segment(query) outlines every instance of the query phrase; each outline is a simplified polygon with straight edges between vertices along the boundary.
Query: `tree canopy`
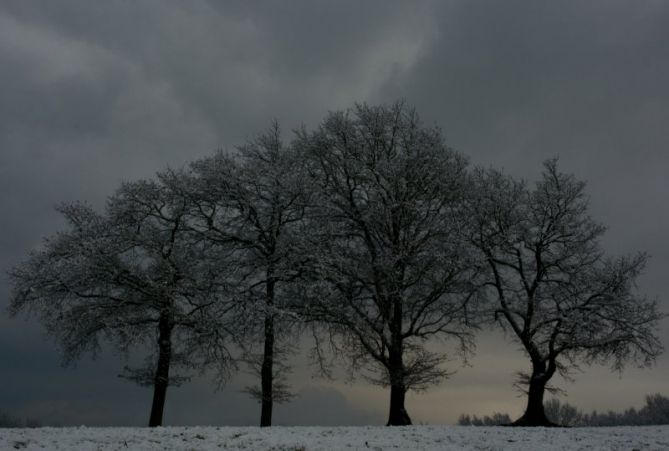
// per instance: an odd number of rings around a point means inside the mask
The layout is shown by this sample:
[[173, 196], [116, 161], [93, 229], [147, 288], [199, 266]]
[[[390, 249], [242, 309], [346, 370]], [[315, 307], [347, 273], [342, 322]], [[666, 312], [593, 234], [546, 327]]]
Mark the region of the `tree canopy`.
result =
[[556, 159], [545, 162], [541, 178], [534, 187], [493, 170], [477, 172], [475, 186], [470, 199], [470, 241], [478, 253], [485, 276], [488, 297], [493, 300], [494, 320], [520, 344], [531, 361], [532, 372], [522, 376], [520, 382], [528, 386], [528, 407], [518, 424], [529, 425], [548, 423], [543, 411], [543, 394], [547, 383], [557, 371], [568, 377], [569, 370], [580, 363], [607, 362], [618, 371], [628, 362], [649, 365], [663, 349], [655, 332], [660, 316], [655, 302], [637, 293], [635, 283], [648, 258], [644, 253], [616, 258], [606, 257], [599, 241], [606, 228], [590, 218], [584, 184], [573, 176], [559, 171]]

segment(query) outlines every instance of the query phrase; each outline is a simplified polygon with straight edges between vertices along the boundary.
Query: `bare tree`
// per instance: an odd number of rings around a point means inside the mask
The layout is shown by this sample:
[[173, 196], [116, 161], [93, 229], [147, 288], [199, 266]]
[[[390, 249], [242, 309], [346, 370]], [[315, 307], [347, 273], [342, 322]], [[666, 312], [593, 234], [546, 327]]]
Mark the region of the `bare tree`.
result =
[[589, 218], [584, 184], [571, 175], [558, 172], [556, 159], [545, 162], [541, 180], [533, 188], [495, 171], [479, 171], [477, 179], [478, 183], [471, 200], [471, 242], [478, 250], [485, 270], [489, 297], [495, 300], [494, 319], [521, 344], [531, 363], [531, 373], [524, 376], [521, 381], [527, 388], [528, 401], [525, 413], [513, 424], [530, 426], [551, 424], [544, 412], [543, 399], [547, 384], [556, 372], [566, 375], [580, 363], [608, 362], [618, 371], [629, 361], [649, 365], [662, 350], [656, 335], [657, 322], [661, 317], [655, 302], [635, 293], [635, 282], [647, 260], [646, 254], [641, 254], [613, 259], [605, 257], [599, 241], [606, 228]]
[[276, 363], [277, 356], [286, 354], [294, 337], [296, 319], [288, 309], [289, 304], [293, 304], [291, 284], [303, 276], [307, 267], [307, 255], [298, 237], [303, 231], [305, 210], [309, 194], [307, 180], [302, 169], [304, 162], [292, 147], [282, 142], [278, 123], [273, 123], [271, 128], [239, 148], [235, 154], [230, 156], [223, 153], [192, 163], [188, 181], [184, 185], [190, 197], [193, 229], [213, 246], [231, 250], [236, 267], [236, 273], [230, 283], [238, 299], [245, 305], [243, 321], [258, 332], [254, 342], [262, 342], [262, 352], [248, 351], [248, 357], [252, 370], [259, 369], [261, 389], [251, 387], [246, 391], [258, 396], [261, 402], [261, 426], [271, 426], [273, 402], [283, 402], [291, 397], [283, 378], [289, 367], [284, 362]]
[[220, 263], [220, 256], [206, 255], [213, 251], [194, 239], [185, 226], [186, 200], [175, 195], [163, 184], [151, 180], [124, 184], [109, 200], [104, 214], [98, 214], [89, 207], [78, 203], [62, 205], [59, 209], [69, 222], [69, 229], [46, 240], [41, 250], [32, 254], [28, 260], [10, 272], [13, 289], [10, 311], [13, 315], [25, 310], [37, 314], [48, 331], [62, 347], [64, 362], [69, 363], [88, 351], [96, 354], [102, 340], [109, 340], [123, 351], [148, 345], [156, 349], [147, 368], [135, 369], [126, 368], [125, 376], [143, 385], [153, 386], [154, 391], [149, 426], [161, 426], [167, 387], [185, 381], [187, 377], [171, 374], [174, 367], [201, 368], [214, 363], [222, 371], [229, 369], [230, 357], [227, 348], [231, 325], [225, 323], [226, 313], [231, 307], [219, 296], [224, 272], [207, 264], [212, 258]]
[[299, 132], [299, 145], [308, 155], [318, 197], [309, 218], [315, 238], [312, 249], [318, 270], [318, 283], [313, 284], [309, 303], [305, 306], [304, 317], [327, 324], [341, 351], [349, 357], [354, 370], [366, 370], [363, 374], [374, 383], [390, 387], [389, 425], [412, 424], [405, 408], [405, 395], [408, 390], [420, 390], [443, 379], [447, 374], [441, 366], [446, 354], [425, 347], [430, 338], [454, 338], [463, 352], [469, 350], [472, 343], [467, 306], [472, 294], [470, 281], [473, 275], [458, 231], [462, 222], [462, 205], [466, 176], [466, 161], [460, 154], [446, 147], [440, 130], [423, 126], [414, 111], [399, 103], [388, 107], [359, 105], [351, 111], [331, 113], [315, 133]]

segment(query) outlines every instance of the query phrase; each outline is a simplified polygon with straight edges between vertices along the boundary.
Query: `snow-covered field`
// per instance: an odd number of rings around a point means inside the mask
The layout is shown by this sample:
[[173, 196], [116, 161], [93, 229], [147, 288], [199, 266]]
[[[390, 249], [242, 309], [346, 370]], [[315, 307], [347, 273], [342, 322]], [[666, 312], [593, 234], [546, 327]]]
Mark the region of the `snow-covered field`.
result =
[[669, 450], [669, 426], [559, 429], [553, 428], [466, 427], [460, 426], [368, 427], [279, 427], [262, 429], [254, 427], [191, 427], [139, 428], [64, 428], [0, 429], [0, 450], [136, 450], [284, 450], [288, 451], [339, 450], [562, 450]]

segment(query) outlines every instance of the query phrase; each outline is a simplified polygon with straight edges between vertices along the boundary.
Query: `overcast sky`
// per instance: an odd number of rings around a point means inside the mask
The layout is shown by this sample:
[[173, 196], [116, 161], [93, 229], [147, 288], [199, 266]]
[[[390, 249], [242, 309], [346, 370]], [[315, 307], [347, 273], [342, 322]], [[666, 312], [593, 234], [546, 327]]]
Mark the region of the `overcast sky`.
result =
[[[58, 201], [83, 200], [99, 207], [121, 181], [146, 177], [168, 166], [177, 167], [220, 148], [233, 148], [277, 118], [285, 130], [318, 123], [328, 111], [349, 107], [355, 102], [386, 103], [402, 98], [415, 106], [426, 123], [441, 126], [449, 144], [468, 155], [474, 164], [492, 165], [529, 179], [537, 178], [543, 160], [559, 154], [562, 168], [587, 181], [593, 216], [610, 227], [604, 244], [612, 255], [646, 249], [653, 256], [639, 287], [668, 311], [669, 227], [669, 4], [666, 0], [520, 1], [238, 1], [175, 1], [3, 0], [0, 4], [0, 269], [3, 273], [64, 224], [52, 208]], [[115, 377], [123, 365], [115, 353], [103, 353], [96, 362], [85, 359], [75, 368], [60, 369], [58, 352], [35, 322], [12, 318], [0, 316], [0, 410], [57, 424], [146, 424], [151, 394]], [[460, 413], [521, 412], [524, 402], [511, 387], [515, 372], [528, 367], [516, 345], [494, 334], [481, 337], [478, 354], [466, 368], [456, 361], [448, 365], [459, 373], [427, 394], [409, 397], [407, 407], [415, 422], [453, 423]], [[311, 370], [298, 364], [292, 381], [302, 396], [274, 414], [278, 424], [383, 424], [389, 399], [386, 391], [358, 382], [312, 380]], [[605, 368], [585, 368], [573, 383], [557, 382], [569, 392], [566, 400], [586, 409], [619, 409], [642, 404], [645, 393], [668, 392], [669, 357], [663, 355], [655, 368], [612, 374]], [[168, 392], [165, 422], [169, 424], [257, 424], [260, 408], [238, 390], [247, 382], [243, 374], [218, 393], [205, 378]], [[0, 278], [0, 307], [4, 309], [10, 296], [5, 277]], [[669, 322], [664, 321], [660, 336], [669, 347]]]

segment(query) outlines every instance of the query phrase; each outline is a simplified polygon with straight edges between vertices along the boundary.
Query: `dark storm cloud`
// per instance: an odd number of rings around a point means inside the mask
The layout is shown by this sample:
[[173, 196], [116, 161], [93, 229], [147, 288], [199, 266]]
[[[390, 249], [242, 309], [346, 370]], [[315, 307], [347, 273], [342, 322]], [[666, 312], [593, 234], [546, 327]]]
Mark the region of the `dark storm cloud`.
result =
[[[425, 121], [443, 126], [450, 144], [468, 154], [474, 163], [503, 167], [513, 174], [535, 179], [543, 159], [560, 154], [563, 168], [588, 181], [594, 216], [611, 226], [605, 243], [613, 253], [647, 250], [654, 256], [640, 287], [651, 296], [663, 297], [669, 261], [669, 210], [667, 206], [669, 155], [669, 85], [669, 3], [663, 0], [547, 1], [351, 2], [86, 1], [82, 0], [40, 1], [6, 0], [0, 6], [0, 266], [4, 270], [21, 259], [45, 237], [63, 225], [51, 206], [63, 200], [82, 199], [99, 207], [121, 180], [148, 176], [167, 165], [178, 166], [220, 147], [233, 147], [277, 117], [287, 130], [300, 124], [314, 125], [328, 110], [347, 107], [355, 101], [386, 102], [401, 98], [417, 106]], [[82, 396], [78, 390], [88, 380], [114, 379], [120, 364], [113, 354], [76, 370], [59, 370], [53, 349], [35, 324], [0, 318], [0, 341], [3, 381], [11, 381], [0, 392], [0, 406], [54, 420], [60, 415], [62, 423], [144, 421], [143, 412], [129, 418], [119, 414], [124, 405], [140, 409], [147, 403], [130, 385], [115, 380], [106, 399], [92, 387]], [[218, 413], [207, 382], [181, 387], [168, 402], [167, 413], [187, 410], [191, 418], [235, 421]], [[464, 394], [468, 388], [483, 411], [490, 394], [479, 387], [497, 382], [481, 365], [461, 371], [463, 378], [452, 381]], [[620, 407], [648, 392], [667, 388], [660, 375], [669, 365], [664, 356], [655, 370], [644, 373], [646, 388], [632, 388], [629, 380], [616, 381], [629, 394]], [[422, 421], [452, 421], [462, 409], [458, 404], [439, 415], [441, 403], [431, 406], [429, 398], [420, 398]], [[232, 390], [216, 398], [255, 423], [255, 405]], [[310, 399], [329, 399], [343, 417], [355, 422], [369, 421], [366, 414], [355, 415], [356, 406], [313, 393]], [[489, 406], [508, 405], [510, 389], [506, 380], [499, 386], [500, 398], [488, 401]], [[298, 410], [282, 409], [283, 422], [303, 421]], [[593, 380], [572, 386], [575, 393], [595, 392]], [[386, 397], [370, 391], [369, 400], [382, 410]], [[0, 280], [0, 304], [6, 305], [8, 286]], [[298, 371], [297, 379], [308, 382], [308, 371]], [[669, 345], [668, 328], [664, 322], [663, 339]], [[186, 415], [173, 415], [174, 422], [186, 421]], [[54, 381], [44, 386], [36, 374]], [[519, 369], [509, 362], [509, 375]], [[516, 348], [507, 347], [510, 361]]]
[[376, 97], [403, 96], [412, 100], [425, 115], [444, 127], [450, 143], [472, 156], [474, 162], [486, 165], [493, 164], [530, 179], [535, 178], [544, 159], [559, 155], [564, 169], [588, 181], [594, 215], [612, 228], [605, 243], [615, 253], [646, 250], [654, 257], [647, 274], [649, 284], [644, 287], [657, 296], [664, 295], [663, 274], [669, 266], [669, 241], [662, 238], [669, 222], [669, 210], [667, 206], [669, 155], [669, 128], [664, 125], [669, 115], [669, 89], [666, 82], [669, 71], [669, 3], [660, 1], [642, 2], [617, 1], [583, 2], [493, 2], [452, 2], [441, 10], [438, 37], [410, 72], [389, 82]]

